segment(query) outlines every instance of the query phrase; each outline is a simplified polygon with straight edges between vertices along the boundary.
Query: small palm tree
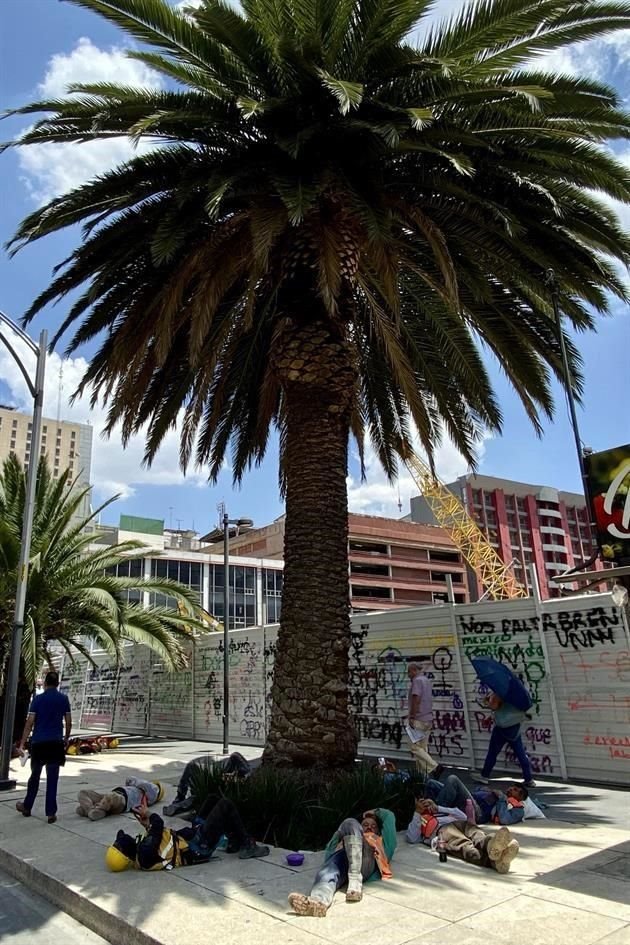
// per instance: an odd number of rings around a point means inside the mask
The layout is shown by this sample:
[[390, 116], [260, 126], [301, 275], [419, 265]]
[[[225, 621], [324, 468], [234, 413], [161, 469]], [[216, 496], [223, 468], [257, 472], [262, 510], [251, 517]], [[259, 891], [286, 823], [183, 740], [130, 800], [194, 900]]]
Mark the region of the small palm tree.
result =
[[[284, 594], [273, 691], [273, 717], [265, 758], [274, 762], [345, 764], [353, 760], [356, 742], [348, 707], [347, 450], [351, 432], [361, 448], [368, 435], [389, 476], [396, 476], [397, 456], [408, 456], [414, 427], [430, 458], [444, 428], [471, 464], [480, 430], [501, 431], [501, 415], [479, 347], [494, 353], [537, 431], [552, 413], [551, 374], [562, 379], [560, 348], [543, 273], [554, 268], [564, 317], [578, 330], [594, 328], [593, 311], [606, 312], [611, 297], [627, 298], [614, 262], [628, 263], [630, 245], [606, 199], [630, 200], [627, 171], [607, 150], [607, 140], [629, 138], [630, 122], [612, 88], [591, 79], [548, 73], [530, 64], [537, 55], [630, 26], [628, 0], [477, 0], [415, 42], [409, 39], [432, 6], [428, 0], [242, 0], [237, 7], [223, 0], [206, 0], [182, 13], [165, 0], [70, 0], [117, 25], [141, 46], [128, 54], [161, 74], [165, 89], [132, 88], [111, 82], [73, 84], [67, 97], [28, 104], [18, 114], [46, 113], [15, 142], [21, 146], [117, 138], [154, 143], [131, 160], [58, 198], [25, 219], [14, 238], [15, 249], [78, 223], [84, 238], [26, 314], [27, 322], [48, 303], [79, 290], [56, 337], [75, 326], [68, 350], [104, 336], [82, 382], [109, 402], [110, 429], [120, 421], [125, 439], [147, 427], [147, 460], [153, 459], [165, 435], [181, 418], [181, 460], [184, 468], [193, 457], [216, 478], [230, 449], [235, 479], [263, 459], [272, 427], [280, 431], [280, 480], [286, 494]], [[567, 337], [575, 390], [580, 391], [579, 355]]]
[[[140, 542], [129, 541], [97, 549], [93, 548], [94, 534], [85, 530], [109, 501], [84, 519], [76, 515], [89, 489], [78, 489], [68, 470], [53, 480], [46, 458], [41, 458], [38, 470], [32, 544], [32, 559], [29, 571], [22, 656], [27, 681], [32, 687], [43, 664], [50, 661], [52, 645], [73, 657], [80, 653], [90, 659], [89, 645], [92, 641], [118, 661], [124, 641], [129, 640], [144, 644], [157, 653], [168, 671], [185, 666], [184, 644], [196, 630], [203, 631], [203, 625], [197, 618], [200, 609], [197, 595], [172, 580], [117, 577], [114, 572], [118, 564], [148, 551]], [[8, 651], [13, 613], [26, 483], [25, 472], [18, 459], [12, 456], [4, 461], [0, 476], [0, 666], [4, 668]], [[175, 608], [153, 606], [145, 609], [142, 604], [129, 599], [130, 591], [167, 594], [178, 602]]]

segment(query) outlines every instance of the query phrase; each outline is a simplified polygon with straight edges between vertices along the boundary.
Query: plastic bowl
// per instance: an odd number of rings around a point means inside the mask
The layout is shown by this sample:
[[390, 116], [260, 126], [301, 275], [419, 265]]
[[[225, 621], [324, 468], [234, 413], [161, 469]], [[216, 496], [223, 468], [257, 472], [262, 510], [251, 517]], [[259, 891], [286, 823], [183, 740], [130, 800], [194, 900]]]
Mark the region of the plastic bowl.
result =
[[286, 860], [289, 866], [299, 866], [303, 864], [304, 860], [304, 855], [301, 853], [291, 853], [286, 855]]

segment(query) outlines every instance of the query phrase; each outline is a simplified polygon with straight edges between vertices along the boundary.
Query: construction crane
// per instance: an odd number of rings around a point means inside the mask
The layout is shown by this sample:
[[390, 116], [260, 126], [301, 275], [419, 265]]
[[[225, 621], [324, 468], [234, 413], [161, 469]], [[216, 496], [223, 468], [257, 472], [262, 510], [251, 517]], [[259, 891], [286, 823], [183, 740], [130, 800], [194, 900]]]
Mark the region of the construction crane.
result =
[[486, 537], [468, 513], [464, 505], [434, 474], [428, 465], [413, 453], [404, 461], [416, 485], [428, 503], [439, 525], [446, 530], [468, 563], [475, 572], [486, 594], [490, 599], [497, 600], [527, 597], [529, 592], [516, 579], [511, 564], [506, 564], [490, 544]]

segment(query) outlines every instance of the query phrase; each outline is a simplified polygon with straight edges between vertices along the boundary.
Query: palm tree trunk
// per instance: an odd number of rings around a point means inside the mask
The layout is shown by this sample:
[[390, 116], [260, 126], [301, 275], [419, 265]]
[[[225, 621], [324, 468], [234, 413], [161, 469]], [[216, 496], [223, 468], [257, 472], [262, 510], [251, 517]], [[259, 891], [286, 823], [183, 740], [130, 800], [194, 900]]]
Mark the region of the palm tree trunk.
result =
[[[336, 344], [336, 381], [323, 387], [308, 383], [290, 383], [284, 386], [287, 430], [284, 460], [286, 483], [285, 562], [281, 620], [274, 671], [271, 726], [263, 758], [265, 764], [338, 767], [353, 764], [356, 751], [356, 734], [349, 710], [348, 689], [348, 658], [350, 639], [350, 612], [347, 545], [348, 537], [347, 492], [346, 483], [349, 429], [349, 409], [354, 379], [352, 368], [344, 372], [339, 356], [345, 346]], [[319, 361], [326, 345], [319, 344], [317, 353]], [[312, 381], [312, 375], [306, 367], [302, 373]], [[329, 360], [324, 373], [331, 372]]]

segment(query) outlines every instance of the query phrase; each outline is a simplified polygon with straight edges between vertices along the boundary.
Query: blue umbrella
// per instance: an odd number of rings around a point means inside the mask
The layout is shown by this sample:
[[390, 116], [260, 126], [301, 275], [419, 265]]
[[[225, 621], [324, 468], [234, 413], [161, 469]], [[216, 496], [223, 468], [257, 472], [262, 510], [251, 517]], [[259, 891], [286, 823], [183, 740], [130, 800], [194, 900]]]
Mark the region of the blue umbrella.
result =
[[525, 712], [533, 705], [532, 700], [528, 691], [522, 682], [508, 667], [494, 659], [483, 656], [470, 659], [480, 681], [499, 696], [503, 701]]

